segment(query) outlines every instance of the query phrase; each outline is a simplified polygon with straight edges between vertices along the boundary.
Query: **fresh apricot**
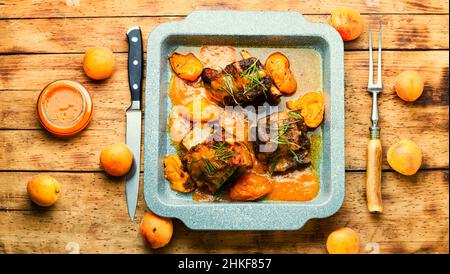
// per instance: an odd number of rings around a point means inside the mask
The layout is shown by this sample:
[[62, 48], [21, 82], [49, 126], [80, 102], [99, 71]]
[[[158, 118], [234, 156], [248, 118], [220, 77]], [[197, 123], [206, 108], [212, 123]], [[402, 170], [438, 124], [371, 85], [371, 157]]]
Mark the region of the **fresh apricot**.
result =
[[417, 100], [421, 96], [423, 92], [424, 86], [424, 82], [422, 78], [418, 72], [410, 70], [406, 70], [408, 71], [404, 71], [397, 76], [395, 84], [395, 90], [398, 96], [405, 101], [410, 102]]
[[30, 198], [33, 202], [40, 206], [47, 207], [52, 205], [58, 200], [61, 189], [58, 181], [54, 178], [48, 175], [37, 175], [30, 180], [27, 185], [27, 191]]
[[167, 245], [170, 241], [172, 237], [173, 233], [173, 224], [171, 219], [162, 217], [155, 214], [151, 212], [147, 212], [143, 217], [140, 226], [140, 231], [143, 238], [150, 246], [151, 248], [155, 249], [163, 247]]
[[419, 146], [414, 142], [407, 139], [403, 139], [398, 142], [390, 146], [387, 153], [387, 160], [390, 166], [396, 171], [404, 175], [412, 175], [416, 173], [419, 169], [421, 165], [422, 161], [422, 152]]
[[114, 68], [115, 64], [115, 60], [113, 52], [109, 49], [105, 47], [94, 47], [88, 49], [85, 53], [83, 61], [83, 68], [86, 74], [91, 78], [97, 80], [102, 80], [108, 78], [112, 75]]
[[340, 7], [333, 10], [329, 19], [328, 23], [338, 31], [344, 41], [348, 41], [353, 40], [359, 37], [363, 30], [364, 24], [363, 19], [359, 12], [351, 8], [345, 7]]
[[108, 146], [104, 148], [101, 152], [100, 157], [100, 162], [104, 169], [107, 173], [113, 176], [122, 176], [128, 173], [131, 168], [133, 156], [131, 151], [129, 147], [122, 143], [117, 143]]
[[331, 254], [358, 254], [360, 247], [360, 242], [359, 235], [353, 230], [349, 228], [343, 227], [345, 228], [340, 228], [334, 231], [328, 236], [326, 244], [328, 253]]

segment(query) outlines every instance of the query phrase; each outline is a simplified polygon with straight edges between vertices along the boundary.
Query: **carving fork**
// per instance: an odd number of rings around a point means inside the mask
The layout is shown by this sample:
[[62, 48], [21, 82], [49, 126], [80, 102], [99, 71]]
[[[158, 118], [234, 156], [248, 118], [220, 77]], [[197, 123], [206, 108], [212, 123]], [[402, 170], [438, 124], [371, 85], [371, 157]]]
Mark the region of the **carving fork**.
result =
[[379, 116], [378, 115], [377, 96], [382, 90], [381, 70], [382, 34], [382, 27], [380, 21], [380, 25], [378, 37], [378, 58], [377, 83], [373, 84], [373, 68], [372, 45], [372, 31], [370, 26], [369, 29], [369, 70], [368, 91], [372, 93], [372, 112], [371, 116], [372, 124], [370, 128], [370, 139], [368, 144], [367, 153], [366, 184], [366, 194], [368, 210], [372, 213], [383, 213], [383, 208], [381, 192], [381, 175], [382, 153], [382, 149], [380, 137], [380, 129], [378, 125]]

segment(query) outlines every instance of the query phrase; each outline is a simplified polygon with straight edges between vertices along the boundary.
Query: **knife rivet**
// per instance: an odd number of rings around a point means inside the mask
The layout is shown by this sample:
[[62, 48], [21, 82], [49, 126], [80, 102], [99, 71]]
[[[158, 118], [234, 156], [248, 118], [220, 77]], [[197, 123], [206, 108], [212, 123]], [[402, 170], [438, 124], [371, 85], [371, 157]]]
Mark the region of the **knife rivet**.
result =
[[134, 60], [133, 63], [134, 65], [138, 65], [138, 60]]
[[131, 40], [133, 42], [137, 42], [138, 40], [138, 38], [136, 37], [132, 37]]
[[137, 84], [133, 84], [133, 89], [138, 89], [138, 85]]

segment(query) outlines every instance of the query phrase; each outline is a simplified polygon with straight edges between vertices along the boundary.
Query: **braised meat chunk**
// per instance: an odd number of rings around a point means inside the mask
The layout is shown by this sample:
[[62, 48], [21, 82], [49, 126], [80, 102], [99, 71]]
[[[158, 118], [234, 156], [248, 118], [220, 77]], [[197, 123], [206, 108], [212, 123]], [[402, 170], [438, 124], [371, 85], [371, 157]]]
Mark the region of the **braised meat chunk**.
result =
[[252, 167], [253, 164], [250, 152], [244, 144], [237, 142], [232, 145], [224, 141], [207, 141], [191, 148], [182, 160], [192, 180], [196, 183], [197, 187], [206, 186], [213, 194], [239, 169], [244, 170]]
[[310, 143], [307, 133], [307, 128], [301, 115], [296, 112], [280, 112], [274, 113], [263, 118], [258, 121], [257, 128], [258, 135], [255, 144], [255, 149], [258, 159], [268, 164], [269, 169], [269, 173], [276, 172], [283, 172], [296, 167], [310, 163], [309, 153]]
[[275, 87], [272, 80], [265, 70], [261, 62], [257, 58], [251, 57], [232, 63], [228, 65], [221, 71], [209, 68], [205, 68], [201, 75], [203, 81], [209, 89], [210, 95], [217, 102], [224, 105], [258, 105], [266, 101], [272, 104], [276, 104], [281, 94]]

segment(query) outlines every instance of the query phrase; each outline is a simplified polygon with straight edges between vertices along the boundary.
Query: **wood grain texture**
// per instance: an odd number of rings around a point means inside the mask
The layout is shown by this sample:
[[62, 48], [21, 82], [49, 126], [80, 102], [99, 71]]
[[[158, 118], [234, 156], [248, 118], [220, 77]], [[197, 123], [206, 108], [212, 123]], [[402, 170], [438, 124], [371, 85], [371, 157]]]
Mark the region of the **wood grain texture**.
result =
[[367, 152], [366, 183], [366, 193], [367, 207], [370, 213], [382, 213], [383, 211], [381, 179], [382, 172], [381, 168], [382, 158], [382, 147], [380, 139], [371, 139], [368, 141]]
[[[0, 35], [0, 53], [82, 53], [88, 48], [94, 46], [107, 46], [115, 52], [127, 52], [128, 46], [125, 36], [126, 31], [133, 26], [140, 26], [144, 35], [144, 49], [146, 50], [147, 35], [159, 24], [165, 22], [182, 20], [182, 18], [174, 17], [128, 17], [126, 18], [79, 18], [9, 20], [0, 20], [0, 30], [4, 30], [4, 35]], [[449, 29], [449, 15], [364, 15], [366, 27], [360, 38], [344, 44], [346, 49], [368, 49], [368, 36], [367, 29], [369, 24], [377, 25], [380, 20], [383, 25], [383, 49], [449, 49], [448, 35]], [[308, 15], [305, 17], [313, 22], [326, 23], [328, 15]], [[27, 37], [27, 42], [23, 43], [23, 37]]]
[[[405, 0], [395, 1], [361, 0], [339, 1], [255, 0], [233, 1], [211, 0], [155, 0], [107, 1], [85, 0], [7, 0], [0, 2], [0, 253], [67, 253], [66, 246], [69, 242], [78, 243], [83, 253], [325, 253], [326, 236], [336, 227], [349, 226], [361, 235], [361, 253], [370, 253], [364, 249], [372, 243], [383, 253], [449, 253], [449, 202], [448, 175], [449, 143], [448, 34], [449, 0]], [[379, 216], [370, 214], [366, 208], [365, 187], [365, 152], [369, 135], [371, 95], [366, 90], [368, 69], [367, 32], [355, 41], [345, 43], [345, 71], [346, 197], [344, 204], [337, 214], [327, 219], [311, 220], [298, 231], [255, 231], [237, 232], [215, 231], [192, 231], [176, 219], [174, 237], [169, 247], [154, 252], [144, 244], [138, 232], [139, 221], [147, 209], [141, 195], [135, 221], [131, 223], [127, 217], [123, 178], [114, 179], [102, 173], [98, 161], [100, 151], [105, 144], [125, 141], [125, 111], [129, 105], [126, 54], [128, 47], [124, 33], [130, 26], [141, 25], [146, 42], [148, 33], [160, 23], [182, 19], [193, 10], [214, 10], [218, 9], [296, 11], [305, 14], [308, 20], [324, 23], [332, 9], [339, 6], [353, 7], [362, 13], [367, 26], [381, 21], [383, 25], [383, 63], [383, 83], [385, 88], [379, 100], [381, 135], [384, 151], [400, 138], [409, 138], [417, 142], [424, 152], [422, 169], [415, 175], [407, 177], [391, 171], [382, 173], [384, 213]], [[91, 93], [95, 108], [93, 120], [84, 132], [68, 140], [56, 139], [41, 129], [35, 113], [35, 103], [40, 90], [49, 82], [58, 79], [71, 79], [83, 83]], [[107, 46], [117, 53], [117, 68], [112, 78], [99, 82], [88, 79], [81, 70], [82, 54], [90, 46]], [[26, 182], [36, 173], [46, 173], [58, 178], [63, 188], [62, 197], [54, 207], [43, 209], [32, 204], [26, 193]], [[406, 69], [417, 69], [426, 81], [424, 94], [415, 103], [406, 103], [397, 97], [393, 89], [395, 75]], [[383, 154], [383, 169], [390, 169]]]
[[[82, 54], [46, 54], [44, 55], [12, 55], [0, 56], [0, 129], [9, 129], [0, 133], [0, 139], [9, 144], [0, 146], [0, 154], [10, 151], [18, 151], [8, 157], [0, 157], [0, 170], [36, 170], [40, 168], [47, 170], [98, 170], [97, 157], [94, 149], [100, 149], [99, 142], [107, 140], [116, 141], [125, 141], [125, 111], [129, 104], [129, 96], [126, 67], [127, 54], [117, 54], [117, 66], [115, 74], [105, 82], [92, 81], [85, 76], [81, 67]], [[383, 83], [385, 88], [379, 99], [380, 123], [384, 151], [400, 138], [410, 138], [420, 145], [424, 153], [423, 168], [448, 168], [449, 149], [448, 118], [448, 53], [444, 51], [422, 51], [392, 52], [386, 51], [383, 56]], [[55, 163], [52, 157], [48, 157], [46, 149], [51, 148], [54, 158], [59, 158], [56, 150], [62, 142], [52, 142], [53, 138], [42, 131], [23, 131], [15, 132], [14, 129], [41, 129], [35, 113], [35, 102], [40, 91], [49, 81], [58, 79], [70, 79], [78, 81], [85, 85], [91, 93], [94, 101], [94, 117], [87, 131], [103, 130], [98, 133], [93, 132], [85, 138], [78, 136], [71, 145], [74, 151], [78, 151], [78, 159], [85, 164], [74, 163], [71, 158], [61, 158]], [[366, 165], [365, 152], [369, 134], [371, 97], [366, 88], [367, 82], [367, 52], [352, 52], [345, 53], [346, 79], [345, 95], [346, 99], [346, 167], [350, 170], [364, 170]], [[424, 93], [420, 99], [413, 103], [407, 103], [398, 98], [393, 88], [396, 75], [406, 69], [417, 69], [425, 79], [426, 85]], [[37, 143], [47, 143], [45, 147], [35, 146], [32, 152], [22, 151], [23, 141], [34, 137]], [[115, 132], [115, 137], [103, 135], [109, 130]], [[383, 169], [390, 169], [383, 155]], [[35, 154], [37, 158], [23, 157], [27, 153]], [[91, 147], [91, 153], [82, 153]], [[53, 66], [42, 65], [47, 63]]]
[[365, 203], [364, 186], [365, 172], [350, 172], [346, 174], [347, 187], [344, 205], [336, 215], [327, 219], [311, 220], [301, 229], [296, 231], [249, 231], [245, 232], [207, 231], [192, 231], [179, 221], [175, 221], [174, 237], [169, 246], [157, 251], [152, 251], [144, 245], [138, 232], [139, 222], [146, 210], [142, 196], [139, 202], [136, 221], [130, 222], [127, 215], [124, 195], [124, 180], [112, 180], [102, 173], [49, 173], [60, 181], [62, 188], [61, 198], [53, 207], [45, 209], [33, 205], [26, 193], [26, 182], [35, 174], [26, 172], [0, 172], [0, 182], [9, 182], [0, 184], [0, 253], [30, 252], [35, 253], [66, 253], [65, 247], [69, 241], [79, 243], [82, 253], [149, 253], [153, 252], [168, 253], [222, 253], [226, 252], [239, 253], [324, 253], [326, 238], [335, 227], [348, 226], [357, 231], [361, 237], [361, 253], [368, 253], [364, 249], [368, 242], [378, 243], [381, 253], [448, 253], [449, 232], [448, 228], [449, 212], [448, 171], [422, 171], [414, 176], [408, 177], [392, 172], [383, 173], [385, 210], [383, 215], [375, 216], [368, 213]]
[[313, 2], [309, 1], [285, 0], [270, 0], [262, 2], [257, 0], [229, 1], [215, 0], [175, 0], [171, 1], [161, 0], [148, 1], [144, 0], [118, 1], [72, 0], [60, 1], [42, 0], [38, 1], [32, 0], [9, 0], [4, 2], [0, 11], [0, 18], [40, 18], [63, 17], [87, 17], [110, 16], [148, 16], [185, 15], [194, 10], [256, 10], [279, 11], [296, 11], [306, 14], [329, 14], [333, 8], [341, 6], [353, 7], [363, 13], [449, 13], [448, 0], [420, 0], [398, 1], [360, 0], [342, 0], [336, 1], [318, 0]]

